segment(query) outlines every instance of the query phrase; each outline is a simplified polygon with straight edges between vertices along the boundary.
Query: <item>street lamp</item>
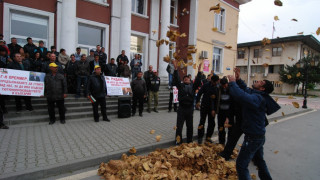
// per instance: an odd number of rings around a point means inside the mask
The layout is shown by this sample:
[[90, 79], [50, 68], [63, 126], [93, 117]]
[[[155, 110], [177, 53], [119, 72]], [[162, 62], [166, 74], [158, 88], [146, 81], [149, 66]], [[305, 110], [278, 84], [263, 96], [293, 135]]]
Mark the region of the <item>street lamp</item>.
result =
[[309, 72], [308, 71], [309, 67], [313, 67], [318, 66], [319, 62], [319, 59], [317, 58], [312, 57], [311, 61], [309, 56], [306, 58], [301, 59], [297, 64], [296, 62], [296, 67], [301, 69], [304, 68], [305, 72], [304, 71], [305, 75], [304, 94], [304, 97], [303, 104], [302, 108], [307, 108], [307, 92], [308, 76]]

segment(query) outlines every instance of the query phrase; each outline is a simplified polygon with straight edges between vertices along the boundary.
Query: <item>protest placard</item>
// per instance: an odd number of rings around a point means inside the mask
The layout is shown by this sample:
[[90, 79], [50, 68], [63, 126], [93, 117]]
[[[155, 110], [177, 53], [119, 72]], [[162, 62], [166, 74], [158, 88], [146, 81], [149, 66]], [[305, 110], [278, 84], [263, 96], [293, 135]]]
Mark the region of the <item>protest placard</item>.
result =
[[174, 103], [178, 103], [179, 102], [178, 99], [178, 90], [176, 86], [173, 86], [173, 95]]
[[129, 78], [117, 77], [105, 76], [107, 88], [107, 95], [112, 96], [133, 95], [132, 94], [132, 92], [130, 84]]

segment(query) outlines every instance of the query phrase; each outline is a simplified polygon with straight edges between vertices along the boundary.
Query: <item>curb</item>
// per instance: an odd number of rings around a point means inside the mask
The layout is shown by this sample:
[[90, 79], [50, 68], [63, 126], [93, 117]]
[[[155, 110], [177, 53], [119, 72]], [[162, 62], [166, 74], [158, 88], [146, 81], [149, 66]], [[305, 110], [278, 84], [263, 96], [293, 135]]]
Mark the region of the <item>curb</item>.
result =
[[[128, 149], [124, 149], [122, 150], [102, 155], [99, 155], [88, 158], [78, 160], [74, 160], [64, 163], [43, 167], [35, 168], [35, 169], [12, 173], [6, 175], [0, 176], [0, 180], [14, 180], [21, 179], [28, 180], [41, 179], [50, 177], [74, 171], [91, 167], [98, 166], [102, 162], [107, 162], [113, 159], [120, 159], [123, 154], [128, 154], [129, 156]], [[137, 155], [152, 151], [159, 148], [167, 148], [175, 145], [173, 140], [164, 140], [164, 141], [150, 145], [145, 145], [136, 147], [137, 151]], [[314, 109], [307, 109], [297, 112], [288, 114], [288, 115], [275, 117], [268, 119], [269, 123], [275, 120], [281, 120], [279, 119], [290, 117], [299, 114], [311, 111]], [[194, 141], [197, 139], [197, 135], [193, 136]], [[182, 139], [185, 143], [186, 138]], [[215, 133], [214, 136], [218, 136]]]

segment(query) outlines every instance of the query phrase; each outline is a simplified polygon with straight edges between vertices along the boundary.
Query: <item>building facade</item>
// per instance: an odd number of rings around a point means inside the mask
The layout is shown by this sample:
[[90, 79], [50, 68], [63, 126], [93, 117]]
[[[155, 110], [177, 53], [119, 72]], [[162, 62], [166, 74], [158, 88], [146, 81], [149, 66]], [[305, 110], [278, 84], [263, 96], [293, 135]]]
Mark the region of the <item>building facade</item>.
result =
[[[124, 49], [129, 59], [132, 59], [135, 53], [141, 54], [143, 63], [142, 70], [147, 70], [148, 65], [153, 65], [155, 69], [159, 71], [160, 76], [167, 77], [166, 67], [167, 63], [163, 61], [163, 57], [171, 54], [181, 48], [181, 57], [187, 61], [185, 51], [182, 47], [190, 45], [196, 45], [196, 29], [198, 9], [198, 0], [44, 0], [30, 0], [26, 1], [16, 0], [2, 0], [0, 3], [0, 14], [4, 17], [0, 19], [0, 33], [4, 34], [4, 39], [10, 44], [10, 38], [16, 37], [20, 45], [26, 44], [26, 37], [32, 37], [36, 46], [40, 40], [44, 41], [46, 47], [50, 48], [50, 46], [55, 45], [57, 49], [64, 48], [69, 55], [75, 52], [76, 47], [81, 47], [82, 53], [87, 53], [98, 45], [105, 47], [108, 58], [116, 58]], [[166, 33], [169, 29], [188, 34], [186, 38], [180, 38], [175, 42], [170, 42], [177, 47], [171, 50], [168, 45], [155, 46], [158, 39], [166, 39]], [[193, 69], [188, 68], [184, 73], [192, 73]]]
[[[209, 74], [212, 70], [220, 77], [233, 74], [233, 68], [235, 67], [237, 51], [238, 22], [239, 16], [239, 6], [246, 3], [250, 2], [250, 0], [241, 0], [243, 1], [235, 0], [200, 0], [199, 3], [199, 10], [197, 30], [197, 47], [198, 51], [196, 55], [196, 60], [198, 64], [203, 61], [205, 65], [203, 70], [205, 74]], [[209, 8], [219, 3], [221, 10], [219, 14], [209, 11]]]
[[311, 35], [300, 35], [298, 36], [294, 36], [272, 39], [270, 44], [263, 46], [261, 41], [257, 41], [238, 44], [238, 46], [236, 66], [240, 68], [241, 78], [246, 81], [249, 87], [257, 80], [267, 79], [271, 81], [274, 85], [274, 93], [286, 94], [295, 92], [296, 88], [292, 85], [280, 82], [279, 71], [287, 65], [291, 65], [296, 64], [299, 60], [308, 55], [315, 55], [320, 53], [320, 42], [316, 38]]

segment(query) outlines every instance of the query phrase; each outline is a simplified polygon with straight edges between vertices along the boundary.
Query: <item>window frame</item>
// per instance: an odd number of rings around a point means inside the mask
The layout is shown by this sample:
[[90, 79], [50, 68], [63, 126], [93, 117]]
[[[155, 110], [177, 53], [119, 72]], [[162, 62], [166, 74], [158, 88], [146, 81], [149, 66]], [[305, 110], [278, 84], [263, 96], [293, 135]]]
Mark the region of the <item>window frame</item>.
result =
[[[131, 13], [135, 15], [140, 16], [147, 17], [147, 14], [148, 10], [147, 12], [148, 8], [148, 0], [142, 0], [144, 1], [144, 5], [143, 12], [142, 14], [138, 12], [137, 13], [137, 9], [135, 5], [138, 0], [131, 0], [134, 1], [134, 4], [131, 4]], [[133, 12], [132, 7], [135, 7], [135, 9]]]
[[[258, 58], [262, 57], [262, 53], [261, 49], [254, 49], [253, 57], [256, 58]], [[257, 51], [257, 52], [256, 53], [256, 51]], [[256, 54], [257, 53], [259, 54]]]
[[[225, 32], [226, 16], [226, 10], [225, 8], [221, 8], [221, 10], [219, 14], [214, 13], [214, 23], [213, 27], [218, 29], [216, 30], [219, 32], [223, 32], [223, 33]], [[217, 26], [222, 26], [221, 29]], [[220, 14], [224, 13], [223, 14], [223, 15]], [[217, 23], [220, 22], [220, 24]], [[218, 19], [219, 21], [216, 20]]]
[[[176, 42], [170, 42], [169, 45], [170, 48], [170, 46], [172, 43], [174, 47], [171, 51], [170, 49], [169, 47], [169, 51], [170, 60], [174, 58], [173, 55], [176, 51]], [[170, 53], [170, 51], [171, 52], [171, 56]]]
[[[244, 59], [245, 57], [245, 50], [238, 50], [237, 53], [237, 59]], [[243, 57], [239, 57], [241, 56], [239, 55], [243, 55]], [[244, 52], [241, 54], [240, 53], [240, 52]]]
[[[282, 47], [273, 47], [272, 50], [272, 57], [282, 56], [280, 55], [282, 55], [282, 51], [283, 51]], [[274, 49], [278, 49], [276, 51], [276, 53], [274, 53]], [[281, 49], [281, 51], [278, 50]], [[280, 52], [280, 53], [279, 54], [279, 52]]]
[[[216, 46], [214, 47], [213, 48], [213, 52], [212, 59], [213, 57], [212, 62], [212, 67], [211, 69], [217, 74], [222, 74], [223, 72], [223, 67], [222, 69], [223, 65], [223, 50], [225, 50], [221, 47]], [[219, 70], [221, 71], [216, 71], [217, 67], [216, 64], [215, 56], [218, 54], [215, 54], [214, 50], [216, 49], [214, 48], [220, 49], [220, 63]]]
[[[172, 15], [177, 16], [178, 16], [178, 1], [176, 0], [171, 0], [170, 3], [170, 17], [171, 15], [171, 8], [174, 8], [174, 14]], [[170, 24], [176, 26], [177, 26], [177, 19], [174, 17], [172, 17], [173, 19], [173, 23], [171, 23], [171, 17], [170, 18]], [[171, 6], [171, 2], [174, 1], [175, 5], [174, 3], [174, 6]]]

